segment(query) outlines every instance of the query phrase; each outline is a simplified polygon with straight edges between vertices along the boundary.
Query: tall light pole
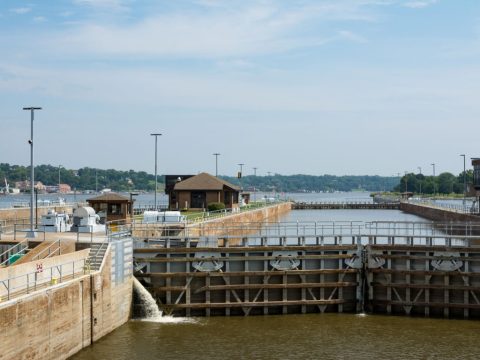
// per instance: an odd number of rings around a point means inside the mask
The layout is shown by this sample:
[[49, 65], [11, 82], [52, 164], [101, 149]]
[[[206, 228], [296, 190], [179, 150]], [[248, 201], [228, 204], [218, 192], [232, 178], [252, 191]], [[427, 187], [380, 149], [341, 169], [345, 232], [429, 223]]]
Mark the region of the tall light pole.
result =
[[213, 154], [215, 157], [215, 176], [218, 177], [218, 156], [222, 154], [218, 153], [213, 153]]
[[243, 166], [246, 164], [242, 163], [237, 164], [239, 165], [240, 171], [238, 175], [240, 186], [240, 191], [242, 191], [242, 187], [241, 178], [242, 176]]
[[406, 194], [408, 191], [408, 180], [407, 175], [408, 173], [409, 172], [405, 171], [405, 196], [407, 196]]
[[[422, 195], [422, 181], [421, 177], [419, 182], [420, 186], [420, 190], [419, 188], [420, 195]], [[418, 167], [419, 173], [419, 175], [422, 175], [422, 168], [420, 167]]]
[[435, 163], [432, 163], [431, 165], [433, 168], [433, 186], [434, 194], [433, 194], [435, 198], [436, 192], [436, 187], [435, 172]]
[[[258, 168], [257, 167], [253, 167], [254, 173], [254, 177], [255, 177], [254, 181], [256, 181], [257, 171]], [[254, 184], [254, 202], [256, 202], [256, 187]]]
[[58, 193], [60, 193], [61, 176], [61, 171], [62, 165], [59, 165], [58, 168]]
[[462, 157], [463, 157], [463, 163], [464, 167], [463, 174], [464, 185], [463, 194], [463, 206], [465, 210], [466, 202], [466, 157], [465, 159], [466, 155], [464, 154], [459, 155]]
[[150, 135], [155, 137], [155, 192], [154, 199], [155, 211], [157, 211], [157, 196], [158, 186], [158, 182], [157, 177], [158, 179], [157, 166], [157, 152], [158, 136], [160, 136], [163, 134], [159, 133], [151, 133]]
[[33, 131], [34, 113], [35, 110], [42, 110], [42, 107], [24, 107], [23, 110], [28, 110], [31, 114], [31, 136], [28, 142], [30, 145], [30, 156], [31, 160], [30, 167], [31, 165], [30, 188], [30, 219], [31, 231], [27, 233], [27, 237], [32, 238], [36, 237], [33, 221], [34, 187], [34, 149], [33, 145], [34, 133]]

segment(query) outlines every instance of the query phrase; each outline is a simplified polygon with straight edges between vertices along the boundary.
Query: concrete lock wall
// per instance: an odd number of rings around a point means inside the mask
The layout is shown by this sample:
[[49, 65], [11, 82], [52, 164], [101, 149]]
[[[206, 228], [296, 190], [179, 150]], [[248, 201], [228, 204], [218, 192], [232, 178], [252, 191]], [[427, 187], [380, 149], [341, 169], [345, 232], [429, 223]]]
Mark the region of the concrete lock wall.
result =
[[400, 210], [413, 214], [420, 216], [433, 221], [446, 222], [454, 221], [463, 222], [480, 222], [480, 217], [475, 215], [466, 214], [453, 212], [453, 211], [422, 205], [403, 202], [400, 205]]
[[[102, 266], [100, 270], [48, 288], [4, 302], [0, 302], [0, 359], [66, 359], [123, 324], [129, 319], [131, 306], [133, 280], [131, 267], [131, 239], [123, 241], [120, 252], [110, 245], [106, 253]], [[118, 271], [118, 264], [124, 265], [123, 278], [116, 277], [112, 280], [112, 275]]]
[[189, 236], [205, 236], [228, 235], [237, 235], [247, 234], [244, 229], [234, 230], [236, 226], [246, 223], [259, 223], [267, 221], [276, 221], [283, 215], [291, 211], [292, 203], [286, 202], [254, 210], [231, 214], [224, 217], [205, 221], [201, 223], [192, 225], [187, 230]]
[[[21, 207], [23, 208], [18, 208], [0, 209], [0, 223], [6, 225], [12, 225], [16, 223], [29, 222], [30, 214], [30, 207]], [[38, 212], [38, 221], [40, 221], [41, 216], [47, 214], [48, 210], [52, 209], [58, 213], [62, 213], [73, 214], [73, 208], [71, 205], [67, 206], [60, 206], [46, 206], [38, 207], [34, 212], [34, 218]]]

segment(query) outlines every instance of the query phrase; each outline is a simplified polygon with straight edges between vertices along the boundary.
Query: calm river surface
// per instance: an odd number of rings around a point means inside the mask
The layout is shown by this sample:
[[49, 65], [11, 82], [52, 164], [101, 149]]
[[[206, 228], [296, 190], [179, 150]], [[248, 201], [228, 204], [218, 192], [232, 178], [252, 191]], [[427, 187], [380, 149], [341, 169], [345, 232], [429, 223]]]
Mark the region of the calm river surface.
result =
[[[131, 321], [72, 358], [77, 360], [90, 359], [238, 359], [454, 359], [479, 359], [480, 321], [452, 320], [369, 315], [341, 314], [310, 314], [304, 315], [199, 318], [191, 319], [167, 319], [157, 322]], [[425, 221], [418, 217], [393, 210], [306, 210], [290, 212], [281, 221]], [[312, 198], [302, 194], [306, 201], [321, 201], [330, 196], [339, 201], [347, 197], [368, 199], [368, 194], [325, 195]]]
[[341, 314], [311, 314], [300, 315], [212, 318], [195, 319], [195, 323], [156, 323], [132, 321], [112, 333], [72, 358], [78, 360], [85, 359], [200, 359], [350, 359], [479, 359], [478, 345], [480, 328], [480, 322], [474, 321], [452, 320]]

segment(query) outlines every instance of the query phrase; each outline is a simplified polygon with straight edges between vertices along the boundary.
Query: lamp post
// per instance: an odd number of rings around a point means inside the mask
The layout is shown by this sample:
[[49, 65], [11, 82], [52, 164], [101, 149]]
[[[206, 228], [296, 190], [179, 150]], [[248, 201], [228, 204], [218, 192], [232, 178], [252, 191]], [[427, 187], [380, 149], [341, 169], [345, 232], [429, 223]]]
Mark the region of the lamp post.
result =
[[463, 207], [465, 211], [466, 201], [466, 155], [464, 154], [459, 155], [462, 157], [463, 157], [463, 166], [464, 164], [463, 175], [464, 184], [463, 193]]
[[433, 168], [433, 183], [434, 197], [435, 199], [436, 191], [436, 186], [435, 171], [435, 163], [432, 163], [431, 165]]
[[240, 171], [238, 175], [238, 177], [240, 185], [240, 191], [242, 191], [242, 184], [241, 180], [242, 176], [243, 166], [246, 164], [242, 163], [237, 164], [239, 165]]
[[62, 165], [59, 165], [58, 168], [58, 193], [60, 193], [61, 176], [61, 171]]
[[28, 232], [26, 236], [29, 238], [35, 238], [36, 236], [33, 221], [34, 188], [34, 149], [33, 145], [34, 133], [33, 131], [34, 113], [35, 110], [42, 110], [42, 107], [24, 107], [23, 110], [28, 110], [31, 114], [31, 136], [28, 142], [30, 145], [30, 164], [31, 168], [30, 183], [30, 222], [31, 228], [30, 232]]
[[405, 196], [407, 196], [408, 188], [408, 180], [407, 176], [408, 172], [406, 170], [405, 172]]
[[222, 154], [218, 153], [213, 153], [213, 154], [215, 157], [215, 176], [218, 177], [218, 156]]
[[[420, 190], [419, 188], [420, 196], [422, 193], [422, 181], [421, 177], [419, 182], [420, 186]], [[422, 175], [422, 169], [423, 168], [419, 167], [418, 166], [419, 174]]]
[[[254, 173], [254, 177], [255, 177], [254, 181], [256, 181], [257, 171], [258, 168], [257, 167], [253, 167]], [[254, 202], [256, 202], [256, 187], [255, 184], [253, 189], [254, 191]]]
[[155, 192], [154, 199], [155, 211], [157, 211], [157, 198], [158, 184], [157, 161], [157, 152], [158, 136], [160, 136], [163, 134], [159, 133], [151, 133], [150, 135], [155, 137]]

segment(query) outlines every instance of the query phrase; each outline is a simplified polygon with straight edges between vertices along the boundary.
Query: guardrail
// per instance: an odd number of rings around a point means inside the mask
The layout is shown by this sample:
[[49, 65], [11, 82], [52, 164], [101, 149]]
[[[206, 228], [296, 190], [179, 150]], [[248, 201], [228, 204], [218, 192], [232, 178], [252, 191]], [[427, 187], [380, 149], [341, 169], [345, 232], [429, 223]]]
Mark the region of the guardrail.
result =
[[469, 202], [469, 204], [450, 204], [443, 202], [439, 202], [435, 200], [429, 199], [410, 199], [405, 201], [408, 203], [415, 204], [429, 207], [438, 209], [442, 209], [458, 213], [465, 214], [479, 214], [479, 204], [473, 202]]
[[27, 239], [11, 247], [7, 250], [0, 254], [0, 260], [5, 259], [0, 263], [0, 267], [2, 267], [6, 265], [12, 260], [12, 256], [19, 255], [24, 255], [25, 252], [28, 247], [28, 239]]
[[311, 234], [298, 236], [292, 234], [279, 236], [271, 235], [224, 235], [207, 237], [219, 247], [204, 247], [198, 245], [205, 243], [205, 236], [179, 237], [172, 237], [168, 236], [151, 239], [145, 239], [134, 244], [135, 249], [150, 248], [172, 248], [173, 253], [177, 247], [196, 248], [200, 251], [221, 252], [222, 248], [250, 247], [252, 252], [264, 251], [258, 247], [268, 247], [269, 251], [273, 251], [272, 247], [279, 247], [279, 250], [290, 251], [295, 251], [295, 247], [309, 247], [316, 246], [323, 247], [345, 245], [394, 245], [417, 246], [470, 247], [473, 241], [478, 241], [480, 237], [470, 236], [434, 235], [379, 235], [359, 234], [355, 235], [347, 234], [341, 234], [315, 235]]
[[464, 237], [469, 236], [474, 237], [480, 234], [480, 224], [467, 222], [406, 222], [384, 221], [365, 222], [359, 221], [318, 221], [316, 222], [245, 222], [226, 225], [222, 224], [205, 226], [201, 225], [193, 229], [189, 228], [180, 229], [150, 227], [146, 223], [144, 227], [137, 227], [134, 236], [144, 239], [149, 239], [170, 237], [177, 238], [182, 237], [186, 238], [202, 236], [206, 237], [211, 236], [232, 236], [236, 238], [247, 236], [270, 236], [283, 237], [287, 236], [300, 237], [304, 236], [311, 237], [321, 236], [325, 237], [366, 236], [374, 236], [387, 238], [393, 236], [422, 236], [426, 237], [451, 235]]
[[[41, 251], [29, 261], [33, 261], [41, 259], [45, 259], [50, 257], [56, 254], [61, 256], [61, 239], [55, 241], [46, 248]], [[45, 253], [47, 253], [47, 256], [40, 258], [42, 257], [39, 257]], [[56, 250], [52, 248], [56, 246]]]
[[88, 267], [86, 267], [86, 259], [82, 259], [73, 261], [45, 268], [39, 266], [36, 271], [21, 275], [0, 280], [0, 300], [10, 300], [11, 298], [30, 293], [44, 287], [57, 284], [67, 280], [71, 280], [80, 275], [84, 275], [88, 273]]

